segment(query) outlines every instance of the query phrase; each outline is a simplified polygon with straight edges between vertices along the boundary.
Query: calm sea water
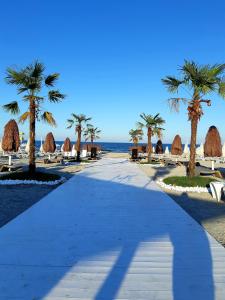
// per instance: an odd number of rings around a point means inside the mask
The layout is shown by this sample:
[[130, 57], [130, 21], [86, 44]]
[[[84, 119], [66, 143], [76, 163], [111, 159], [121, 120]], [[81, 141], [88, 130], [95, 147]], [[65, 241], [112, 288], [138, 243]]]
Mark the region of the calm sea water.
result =
[[[130, 147], [134, 144], [130, 143], [124, 143], [106, 142], [97, 142], [94, 144], [100, 145], [103, 151], [117, 152], [121, 153], [124, 152], [128, 152], [129, 148]], [[56, 144], [60, 146], [57, 147], [61, 148], [63, 141], [56, 141]], [[36, 141], [36, 147], [39, 148], [41, 143], [40, 141]], [[171, 147], [171, 144], [163, 144], [164, 150], [166, 146], [168, 146], [170, 150]], [[141, 143], [138, 145], [147, 145]], [[88, 144], [86, 143], [81, 143], [84, 144]], [[154, 146], [155, 146], [154, 142], [153, 145]]]

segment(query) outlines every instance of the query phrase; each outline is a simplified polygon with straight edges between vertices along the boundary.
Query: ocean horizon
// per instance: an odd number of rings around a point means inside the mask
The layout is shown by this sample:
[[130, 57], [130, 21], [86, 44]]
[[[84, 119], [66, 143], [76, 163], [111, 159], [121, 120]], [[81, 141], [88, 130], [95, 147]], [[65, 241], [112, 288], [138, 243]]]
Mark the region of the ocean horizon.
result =
[[[113, 152], [123, 153], [124, 152], [128, 152], [130, 147], [134, 144], [130, 142], [124, 143], [126, 142], [95, 142], [93, 143], [102, 147], [100, 148], [104, 151]], [[163, 145], [164, 151], [166, 147], [168, 147], [170, 151], [172, 143], [163, 143]], [[64, 141], [55, 141], [56, 144], [58, 148], [61, 148], [62, 144], [63, 146]], [[36, 147], [39, 148], [40, 148], [41, 142], [40, 140], [36, 140]], [[81, 142], [81, 145], [88, 144], [90, 144], [90, 142]], [[145, 145], [148, 143], [139, 143], [139, 146]], [[156, 143], [152, 143], [153, 146], [156, 146]], [[26, 143], [28, 141], [23, 141], [23, 143]], [[184, 144], [181, 145], [184, 147]], [[74, 142], [71, 143], [74, 144]]]

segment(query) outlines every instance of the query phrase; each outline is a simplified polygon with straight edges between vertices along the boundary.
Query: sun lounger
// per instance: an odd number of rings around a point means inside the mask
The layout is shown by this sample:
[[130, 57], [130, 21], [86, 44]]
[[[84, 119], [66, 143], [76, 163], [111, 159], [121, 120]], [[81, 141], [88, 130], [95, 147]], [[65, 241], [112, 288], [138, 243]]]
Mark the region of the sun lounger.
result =
[[96, 159], [97, 157], [97, 148], [96, 147], [92, 147], [91, 150], [91, 157], [92, 159]]

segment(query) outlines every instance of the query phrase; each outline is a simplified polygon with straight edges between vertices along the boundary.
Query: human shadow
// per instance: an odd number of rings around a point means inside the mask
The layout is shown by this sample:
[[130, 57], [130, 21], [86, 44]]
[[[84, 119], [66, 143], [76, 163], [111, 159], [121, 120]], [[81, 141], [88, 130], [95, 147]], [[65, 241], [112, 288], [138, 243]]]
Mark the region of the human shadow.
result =
[[5, 226], [0, 231], [0, 277], [5, 279], [0, 281], [0, 299], [16, 298], [21, 299], [57, 299], [57, 297], [68, 298], [104, 300], [123, 299], [140, 299], [209, 300], [214, 300], [214, 281], [212, 271], [212, 260], [210, 248], [210, 244], [214, 242], [201, 227], [166, 195], [159, 190], [149, 179], [131, 168], [130, 177], [116, 177], [120, 169], [116, 169], [114, 165], [106, 167], [111, 171], [103, 174], [96, 164], [96, 169], [86, 169], [49, 194], [34, 206]]

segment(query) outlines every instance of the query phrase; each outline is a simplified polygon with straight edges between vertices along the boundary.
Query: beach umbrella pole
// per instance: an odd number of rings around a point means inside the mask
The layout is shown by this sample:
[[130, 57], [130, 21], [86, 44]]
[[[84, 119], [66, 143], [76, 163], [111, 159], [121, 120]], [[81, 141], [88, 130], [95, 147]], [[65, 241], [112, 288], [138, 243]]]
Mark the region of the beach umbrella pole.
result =
[[8, 159], [9, 157], [8, 165], [11, 166], [12, 164], [12, 156], [10, 154], [9, 156]]

